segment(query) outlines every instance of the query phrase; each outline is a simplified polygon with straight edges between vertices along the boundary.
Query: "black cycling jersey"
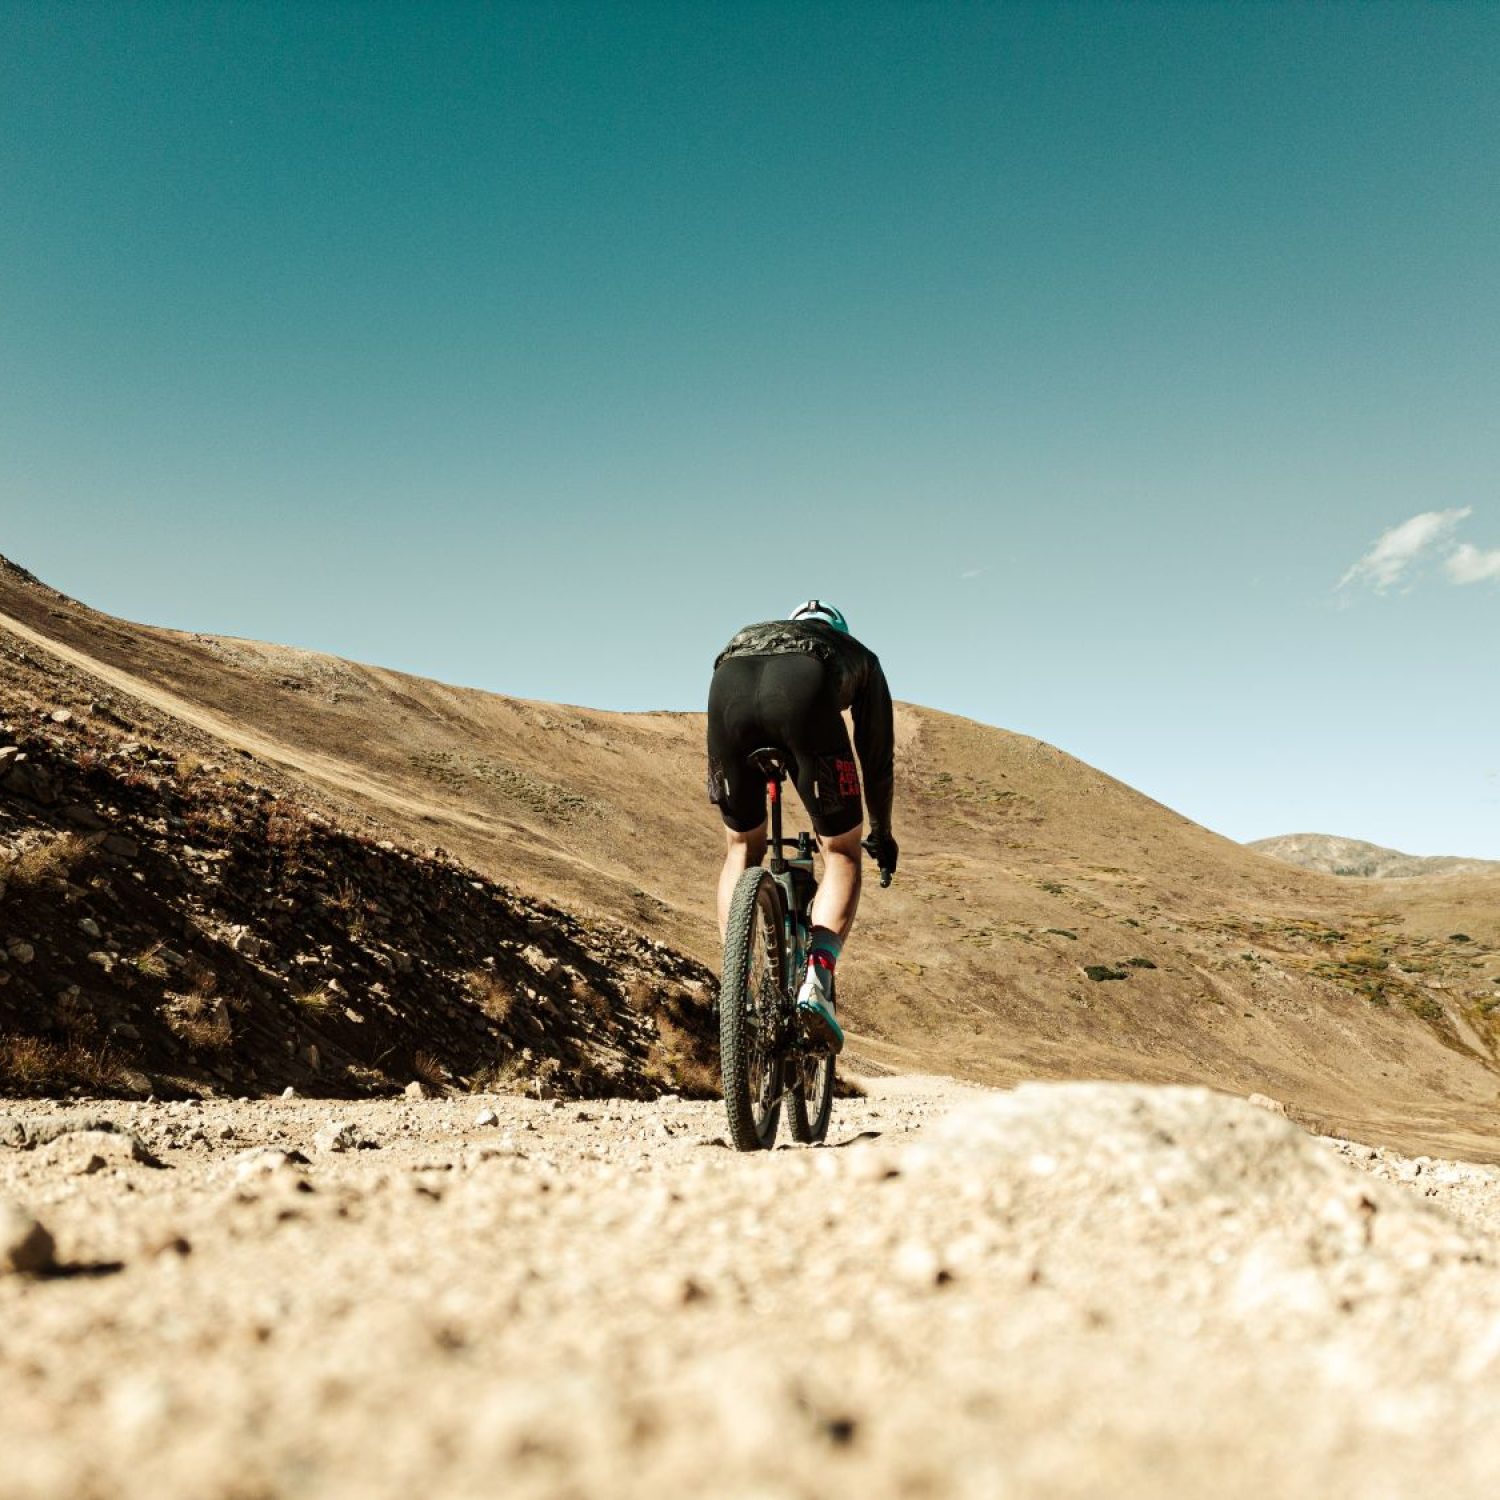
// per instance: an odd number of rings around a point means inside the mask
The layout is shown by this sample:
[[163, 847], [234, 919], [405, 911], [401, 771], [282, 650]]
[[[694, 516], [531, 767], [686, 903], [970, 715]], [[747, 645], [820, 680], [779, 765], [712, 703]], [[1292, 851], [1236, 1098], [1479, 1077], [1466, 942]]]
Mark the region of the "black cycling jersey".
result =
[[879, 659], [857, 640], [818, 619], [768, 621], [741, 629], [718, 656], [708, 704], [709, 792], [729, 827], [745, 833], [765, 820], [764, 782], [743, 758], [763, 745], [779, 745], [796, 761], [793, 779], [819, 833], [826, 837], [850, 831], [861, 821], [860, 788], [841, 714], [851, 708], [872, 834], [889, 834], [893, 788], [894, 708]]

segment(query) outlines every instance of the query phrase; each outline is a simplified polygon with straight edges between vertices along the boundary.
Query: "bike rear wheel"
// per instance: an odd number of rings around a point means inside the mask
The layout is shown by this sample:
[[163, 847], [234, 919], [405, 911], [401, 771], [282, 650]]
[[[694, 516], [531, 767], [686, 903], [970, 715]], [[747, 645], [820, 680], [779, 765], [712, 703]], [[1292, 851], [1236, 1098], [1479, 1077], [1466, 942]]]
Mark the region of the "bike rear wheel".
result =
[[794, 1063], [794, 1079], [789, 1101], [788, 1118], [792, 1137], [797, 1142], [807, 1144], [817, 1143], [825, 1138], [830, 1120], [836, 1063], [833, 1055], [826, 1052], [803, 1051], [797, 1054]]
[[732, 1143], [740, 1151], [768, 1149], [774, 1144], [781, 1106], [782, 1081], [780, 1029], [785, 1022], [788, 973], [781, 894], [774, 880], [763, 869], [753, 868], [741, 875], [732, 899], [726, 932], [720, 998], [720, 1037], [723, 1089]]

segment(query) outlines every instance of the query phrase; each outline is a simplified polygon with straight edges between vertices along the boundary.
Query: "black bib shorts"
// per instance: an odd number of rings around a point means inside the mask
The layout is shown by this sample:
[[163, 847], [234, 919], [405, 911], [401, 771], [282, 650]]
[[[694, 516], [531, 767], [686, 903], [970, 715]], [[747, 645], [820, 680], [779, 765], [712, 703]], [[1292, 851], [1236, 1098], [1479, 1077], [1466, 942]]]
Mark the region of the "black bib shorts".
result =
[[855, 758], [827, 669], [818, 657], [802, 652], [730, 657], [715, 670], [709, 692], [707, 722], [709, 801], [718, 806], [725, 826], [738, 833], [750, 832], [767, 821], [765, 778], [748, 764], [747, 756], [759, 747], [778, 746], [789, 758], [789, 774], [819, 836], [835, 837], [859, 827], [863, 819], [861, 787]]

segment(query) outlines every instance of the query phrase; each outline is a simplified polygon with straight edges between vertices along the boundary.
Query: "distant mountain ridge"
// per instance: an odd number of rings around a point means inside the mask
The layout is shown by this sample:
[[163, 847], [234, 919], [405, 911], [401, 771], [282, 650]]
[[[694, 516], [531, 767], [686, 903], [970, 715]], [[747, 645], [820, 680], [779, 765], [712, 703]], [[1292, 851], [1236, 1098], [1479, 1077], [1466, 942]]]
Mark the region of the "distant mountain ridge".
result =
[[1337, 876], [1374, 879], [1400, 879], [1500, 871], [1500, 862], [1454, 856], [1416, 856], [1357, 839], [1316, 833], [1296, 833], [1248, 842], [1245, 847], [1286, 863]]

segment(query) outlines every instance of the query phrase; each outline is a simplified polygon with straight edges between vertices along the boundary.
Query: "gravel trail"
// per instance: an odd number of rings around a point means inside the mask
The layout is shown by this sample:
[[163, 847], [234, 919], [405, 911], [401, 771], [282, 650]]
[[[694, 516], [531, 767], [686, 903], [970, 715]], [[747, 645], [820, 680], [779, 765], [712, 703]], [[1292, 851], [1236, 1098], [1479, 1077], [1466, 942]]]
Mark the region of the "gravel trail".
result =
[[0, 1228], [18, 1238], [27, 1214], [53, 1237], [51, 1272], [0, 1274], [0, 1496], [11, 1497], [698, 1496], [1489, 1495], [1500, 1457], [1492, 1416], [1500, 1390], [1500, 1169], [1416, 1160], [1309, 1136], [1276, 1114], [1206, 1090], [1044, 1083], [996, 1094], [937, 1079], [892, 1078], [837, 1106], [830, 1146], [743, 1157], [726, 1149], [721, 1104], [535, 1101], [501, 1096], [333, 1104], [308, 1100], [93, 1106], [14, 1104], [0, 1115]]

